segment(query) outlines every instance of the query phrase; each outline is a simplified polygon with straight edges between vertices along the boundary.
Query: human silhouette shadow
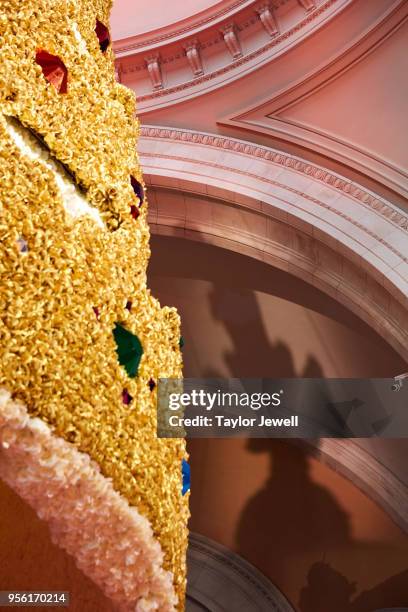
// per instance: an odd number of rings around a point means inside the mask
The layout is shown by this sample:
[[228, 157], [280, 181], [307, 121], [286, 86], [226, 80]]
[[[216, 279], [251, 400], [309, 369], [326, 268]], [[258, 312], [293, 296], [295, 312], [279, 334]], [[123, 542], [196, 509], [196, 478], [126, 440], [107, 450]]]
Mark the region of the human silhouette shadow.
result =
[[312, 565], [307, 575], [307, 584], [300, 592], [299, 608], [301, 612], [352, 612], [374, 612], [375, 610], [396, 608], [400, 610], [408, 605], [408, 570], [391, 577], [369, 590], [363, 592], [355, 597], [356, 583], [351, 581], [329, 564], [323, 562], [319, 562]]
[[[296, 374], [293, 357], [287, 345], [281, 340], [271, 343], [266, 333], [262, 320], [262, 315], [254, 292], [248, 289], [236, 288], [222, 288], [215, 285], [209, 293], [209, 304], [214, 319], [223, 323], [233, 345], [232, 349], [225, 352], [224, 361], [232, 377], [243, 378], [289, 378], [300, 376], [310, 378], [323, 376], [322, 370], [316, 359], [309, 355], [302, 374]], [[217, 376], [217, 372], [209, 368], [206, 373], [206, 377]], [[279, 330], [283, 336], [285, 330]]]
[[300, 612], [326, 612], [329, 610], [332, 612], [347, 612], [351, 610], [350, 606], [352, 597], [356, 590], [356, 584], [350, 581], [339, 572], [335, 570], [328, 564], [324, 562], [319, 562], [312, 565], [307, 575], [307, 585], [301, 590], [299, 604]]
[[[373, 329], [334, 299], [299, 278], [248, 256], [205, 243], [209, 238], [198, 231], [194, 232], [197, 241], [160, 235], [151, 237], [152, 254], [148, 272], [149, 280], [156, 276], [169, 278], [174, 277], [186, 279], [186, 292], [189, 287], [189, 279], [199, 279], [211, 282], [214, 288], [214, 294], [219, 293], [219, 300], [215, 295], [214, 302], [218, 302], [221, 315], [219, 319], [224, 321], [229, 331], [229, 318], [235, 328], [235, 318], [241, 317], [244, 329], [249, 326], [244, 322], [245, 316], [241, 307], [245, 302], [245, 290], [239, 288], [249, 288], [253, 291], [261, 292], [300, 306], [312, 312], [319, 313], [339, 323], [372, 341], [380, 354], [386, 355], [383, 361], [370, 363], [372, 376], [381, 377], [394, 376], [396, 372], [403, 372], [406, 364], [378, 335]], [[245, 353], [241, 351], [242, 366], [246, 376], [250, 376], [246, 361]], [[249, 317], [251, 315], [251, 305], [253, 301], [251, 296], [248, 300]], [[160, 283], [154, 289], [160, 298]], [[284, 339], [285, 329], [279, 330]], [[253, 353], [250, 358], [260, 360]], [[177, 302], [176, 294], [172, 303]], [[196, 376], [204, 376], [200, 371]], [[238, 361], [237, 366], [241, 370], [241, 365]], [[186, 331], [187, 346], [189, 339]], [[255, 372], [255, 377], [262, 375]]]
[[[356, 545], [364, 549], [368, 557], [381, 553], [381, 546], [364, 544], [353, 539], [349, 514], [343, 509], [329, 490], [313, 481], [310, 473], [312, 456], [317, 451], [302, 445], [297, 446], [291, 441], [261, 438], [247, 440], [247, 450], [252, 453], [267, 453], [270, 464], [269, 475], [261, 488], [247, 502], [240, 516], [235, 535], [236, 551], [260, 569], [280, 588], [288, 583], [288, 566], [298, 565], [300, 560], [325, 558], [327, 550], [355, 550]], [[231, 345], [222, 356], [229, 376], [241, 378], [261, 378], [324, 377], [324, 373], [318, 361], [311, 354], [300, 371], [296, 368], [294, 356], [284, 341], [285, 330], [280, 328], [278, 340], [271, 342], [266, 332], [255, 293], [248, 289], [214, 285], [208, 296], [212, 315], [217, 322], [222, 323], [231, 341]], [[357, 586], [344, 575], [324, 563], [314, 563], [307, 575], [307, 569], [297, 570], [298, 591], [293, 603], [298, 604], [300, 612], [372, 612], [383, 607], [406, 604], [404, 593], [405, 572], [356, 597]], [[203, 375], [209, 378], [217, 378], [221, 373], [211, 366]], [[398, 590], [398, 596], [392, 596], [392, 589]]]
[[242, 556], [261, 569], [279, 586], [285, 582], [285, 563], [296, 563], [298, 557], [312, 551], [317, 558], [322, 558], [326, 550], [347, 545], [351, 540], [351, 528], [348, 514], [339, 506], [332, 494], [323, 487], [313, 482], [310, 476], [309, 459], [309, 452], [302, 448], [290, 445], [281, 440], [250, 439], [247, 444], [248, 450], [254, 453], [267, 452], [270, 460], [270, 475], [262, 487], [247, 503], [241, 515], [236, 534], [237, 550]]
[[[270, 475], [262, 488], [248, 502], [242, 513], [236, 535], [237, 551], [274, 579], [277, 584], [281, 582], [283, 569], [282, 558], [295, 558], [298, 553], [313, 549], [320, 559], [327, 548], [337, 545], [344, 545], [351, 540], [349, 517], [339, 506], [333, 496], [325, 489], [312, 481], [309, 472], [309, 458], [311, 452], [283, 441], [263, 438], [248, 440], [247, 447], [250, 452], [267, 452], [270, 460]], [[323, 371], [316, 359], [310, 355], [301, 373], [296, 371], [292, 354], [282, 339], [272, 343], [267, 336], [262, 321], [262, 316], [254, 293], [245, 289], [228, 289], [221, 291], [215, 287], [209, 296], [213, 317], [224, 323], [234, 347], [225, 352], [224, 359], [233, 377], [262, 378], [323, 377]]]

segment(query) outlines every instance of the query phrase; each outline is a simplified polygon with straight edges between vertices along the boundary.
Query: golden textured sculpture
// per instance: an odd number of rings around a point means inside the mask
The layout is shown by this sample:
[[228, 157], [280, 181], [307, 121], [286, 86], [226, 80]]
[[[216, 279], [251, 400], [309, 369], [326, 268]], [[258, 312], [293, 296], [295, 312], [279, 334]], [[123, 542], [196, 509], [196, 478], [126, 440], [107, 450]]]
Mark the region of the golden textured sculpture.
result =
[[146, 269], [149, 257], [147, 207], [136, 150], [138, 132], [133, 94], [115, 81], [113, 59], [107, 27], [110, 4], [108, 0], [2, 0], [0, 11], [0, 232], [1, 236], [0, 369], [0, 474], [48, 520], [55, 539], [77, 558], [78, 564], [124, 609], [184, 609], [188, 495], [182, 496], [181, 461], [186, 457], [184, 441], [156, 439], [156, 384], [158, 377], [181, 377], [180, 332], [177, 311], [159, 305], [146, 287]]

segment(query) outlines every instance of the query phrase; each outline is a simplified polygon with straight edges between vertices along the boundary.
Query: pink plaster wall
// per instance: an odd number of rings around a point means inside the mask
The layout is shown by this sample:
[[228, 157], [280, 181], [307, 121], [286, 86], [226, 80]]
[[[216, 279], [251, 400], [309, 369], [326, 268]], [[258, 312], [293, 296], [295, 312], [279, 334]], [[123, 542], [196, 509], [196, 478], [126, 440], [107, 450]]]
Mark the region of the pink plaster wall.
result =
[[[385, 607], [408, 604], [407, 565], [408, 538], [379, 507], [353, 484], [316, 459], [312, 453], [279, 440], [195, 439], [188, 442], [192, 470], [191, 529], [209, 537], [236, 551], [255, 565], [283, 591], [298, 612], [365, 612]], [[186, 342], [183, 351], [186, 376], [314, 376], [353, 377], [388, 376], [406, 366], [390, 347], [366, 325], [340, 305], [302, 281], [244, 256], [228, 252], [216, 247], [175, 238], [153, 236], [149, 283], [160, 302], [177, 305], [182, 317], [182, 332]], [[373, 451], [387, 463], [406, 472], [407, 442], [375, 440]], [[313, 568], [320, 580], [317, 592], [308, 581], [308, 574]], [[393, 456], [387, 461], [387, 452]]]
[[223, 3], [212, 0], [191, 0], [187, 2], [180, 0], [173, 0], [170, 2], [167, 0], [115, 0], [113, 6], [111, 17], [111, 26], [114, 39], [124, 38], [136, 35], [145, 32], [163, 27], [196, 14], [212, 6]]
[[312, 130], [316, 129], [334, 138], [338, 138], [354, 147], [360, 147], [400, 167], [405, 171], [408, 166], [408, 157], [406, 143], [406, 103], [408, 95], [408, 80], [400, 77], [407, 72], [408, 64], [406, 49], [408, 37], [408, 22], [407, 22], [365, 58], [333, 81], [311, 95], [283, 111], [279, 116]]
[[[236, 551], [257, 567], [280, 588], [298, 612], [371, 612], [375, 610], [408, 604], [408, 576], [407, 567], [408, 539], [381, 509], [346, 479], [318, 461], [305, 450], [279, 440], [211, 439], [195, 439], [188, 442], [192, 475], [191, 512], [190, 528], [215, 540]], [[311, 569], [316, 573], [317, 585], [307, 577]]]
[[181, 314], [183, 335], [187, 341], [183, 351], [185, 376], [194, 377], [218, 376], [225, 377], [290, 377], [294, 376], [327, 377], [387, 377], [406, 370], [406, 364], [387, 344], [364, 323], [337, 302], [301, 280], [248, 257], [229, 252], [219, 248], [182, 239], [152, 236], [152, 257], [149, 269], [149, 286], [162, 303], [175, 305]]

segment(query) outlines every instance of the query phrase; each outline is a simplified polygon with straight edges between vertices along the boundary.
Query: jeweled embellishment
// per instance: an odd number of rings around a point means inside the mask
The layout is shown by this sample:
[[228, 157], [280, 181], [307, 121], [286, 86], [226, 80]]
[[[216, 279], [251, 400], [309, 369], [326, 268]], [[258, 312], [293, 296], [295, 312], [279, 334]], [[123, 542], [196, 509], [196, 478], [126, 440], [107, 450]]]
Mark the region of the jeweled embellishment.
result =
[[18, 251], [22, 254], [27, 254], [28, 252], [28, 246], [27, 242], [24, 238], [20, 236], [17, 240], [17, 245]]
[[58, 93], [67, 93], [68, 71], [63, 61], [58, 56], [51, 54], [44, 50], [40, 49], [36, 53], [36, 62], [42, 69], [43, 75], [48, 82], [54, 86]]
[[119, 362], [125, 369], [127, 373], [130, 377], [136, 377], [138, 373], [138, 370], [143, 353], [143, 347], [138, 337], [126, 329], [117, 322], [113, 331], [114, 338], [116, 343]]
[[[146, 286], [146, 268], [150, 252], [145, 214], [149, 193], [135, 152], [138, 123], [134, 118], [134, 94], [116, 83], [112, 51], [113, 39], [101, 45], [95, 30], [97, 17], [108, 27], [108, 1], [64, 2], [1, 0], [1, 47], [4, 51], [3, 98], [15, 106], [1, 109], [19, 117], [16, 139], [9, 129], [12, 119], [7, 113], [3, 117], [1, 203], [5, 211], [6, 239], [2, 241], [3, 293], [10, 294], [0, 315], [7, 334], [1, 372], [4, 384], [30, 407], [21, 416], [24, 429], [10, 436], [10, 480], [49, 521], [60, 532], [59, 543], [80, 561], [81, 567], [121, 608], [180, 610], [184, 607], [187, 504], [188, 494], [182, 497], [181, 459], [185, 456], [185, 440], [157, 441], [156, 391], [149, 391], [148, 376], [161, 372], [177, 380], [181, 375], [181, 361], [178, 348], [179, 320], [174, 309], [162, 308]], [[144, 352], [134, 379], [119, 362], [119, 351], [113, 334], [116, 322], [140, 339]], [[84, 472], [77, 487], [65, 487], [66, 482], [79, 478], [72, 466], [74, 452]], [[143, 204], [132, 188], [130, 177], [138, 179], [146, 191]], [[20, 235], [28, 241], [29, 252], [24, 257], [16, 243]], [[0, 408], [0, 413], [14, 428], [14, 413]], [[129, 405], [122, 402], [124, 389], [133, 397]], [[91, 518], [104, 516], [96, 532]], [[33, 427], [26, 430], [27, 418], [33, 413]], [[131, 312], [125, 309], [128, 298], [134, 300]], [[25, 475], [28, 469], [33, 478], [32, 487]], [[130, 206], [135, 205], [136, 222], [131, 215]], [[125, 536], [131, 545], [119, 546]], [[81, 512], [69, 512], [80, 504]], [[100, 230], [91, 221], [99, 219]], [[32, 471], [31, 459], [39, 470]], [[48, 484], [53, 495], [48, 498]]]
[[139, 206], [140, 206], [144, 203], [145, 195], [144, 188], [141, 182], [136, 179], [135, 177], [131, 176], [131, 183], [133, 190], [135, 194], [139, 199], [140, 201]]
[[134, 219], [136, 220], [139, 217], [140, 213], [140, 212], [137, 206], [133, 205], [130, 207], [130, 211], [133, 218]]
[[100, 48], [103, 53], [107, 50], [110, 44], [110, 36], [108, 28], [104, 24], [98, 20], [96, 20], [95, 32], [98, 38]]
[[183, 477], [182, 493], [183, 497], [190, 489], [191, 477], [191, 472], [189, 464], [184, 458], [182, 461], [182, 479]]
[[152, 379], [154, 378], [150, 378], [149, 382], [148, 383], [149, 388], [151, 392], [153, 391], [156, 386], [156, 384], [154, 380]]
[[133, 398], [127, 390], [128, 389], [124, 389], [122, 392], [122, 401], [124, 405], [129, 405], [133, 399]]

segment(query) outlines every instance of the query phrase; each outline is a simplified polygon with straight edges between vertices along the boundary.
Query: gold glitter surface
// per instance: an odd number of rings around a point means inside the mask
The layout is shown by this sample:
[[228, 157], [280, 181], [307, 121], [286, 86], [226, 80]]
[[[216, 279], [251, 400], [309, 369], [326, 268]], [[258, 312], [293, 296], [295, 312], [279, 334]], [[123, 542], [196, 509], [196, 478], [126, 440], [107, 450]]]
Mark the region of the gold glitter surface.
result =
[[[156, 435], [156, 391], [149, 391], [149, 378], [181, 377], [182, 361], [179, 348], [179, 320], [176, 310], [160, 306], [146, 287], [146, 270], [149, 254], [146, 201], [136, 222], [130, 214], [130, 206], [139, 204], [130, 184], [130, 175], [142, 180], [135, 148], [138, 132], [133, 94], [115, 82], [112, 51], [102, 53], [94, 30], [96, 19], [107, 24], [110, 2], [99, 0], [30, 0], [2, 0], [0, 11], [0, 290], [0, 386], [8, 389], [60, 435], [91, 456], [120, 493], [149, 519], [165, 554], [165, 567], [173, 572], [175, 586], [183, 610], [185, 583], [185, 555], [187, 539], [188, 495], [182, 497], [181, 459], [187, 456], [183, 440], [157, 440]], [[74, 220], [66, 213], [54, 173], [40, 161], [33, 161], [17, 147], [7, 128], [7, 117], [14, 117], [46, 144], [53, 157], [64, 165], [83, 192], [89, 205], [98, 209], [105, 226], [101, 228], [86, 215]], [[130, 379], [118, 361], [112, 330], [117, 321], [139, 337], [144, 351], [137, 379]], [[36, 49], [43, 49], [61, 58], [68, 70], [68, 93], [60, 94], [46, 79], [35, 61]], [[122, 404], [122, 392], [125, 387], [134, 399], [129, 406]], [[20, 254], [17, 241], [22, 238], [28, 243], [28, 253]], [[133, 303], [130, 313], [125, 307], [129, 299]], [[96, 317], [93, 307], [99, 308], [100, 316]]]

